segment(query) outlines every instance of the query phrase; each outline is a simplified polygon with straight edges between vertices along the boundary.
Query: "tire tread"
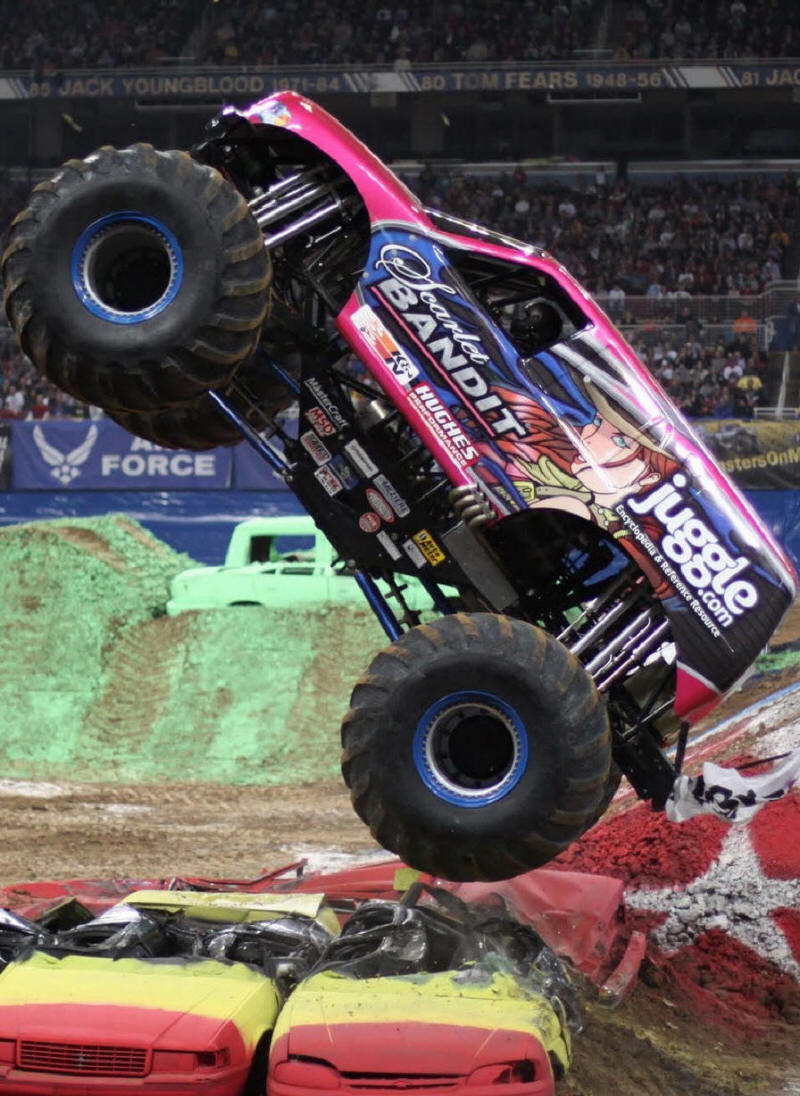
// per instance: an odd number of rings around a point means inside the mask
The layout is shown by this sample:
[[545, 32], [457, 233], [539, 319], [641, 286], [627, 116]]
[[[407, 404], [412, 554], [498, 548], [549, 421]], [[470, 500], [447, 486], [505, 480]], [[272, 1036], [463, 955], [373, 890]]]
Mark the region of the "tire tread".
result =
[[[506, 878], [545, 864], [594, 824], [609, 783], [610, 735], [604, 704], [583, 666], [551, 636], [525, 622], [497, 614], [459, 613], [415, 627], [377, 654], [352, 691], [350, 708], [342, 724], [342, 770], [354, 807], [379, 842], [413, 866], [447, 879], [490, 879]], [[404, 685], [414, 675], [424, 674], [432, 661], [462, 654], [496, 656], [539, 679], [546, 679], [561, 706], [572, 713], [574, 725], [559, 747], [563, 752], [557, 801], [547, 817], [527, 818], [525, 832], [512, 829], [500, 839], [468, 840], [456, 818], [461, 808], [453, 808], [453, 837], [432, 836], [421, 817], [419, 804], [403, 804], [386, 791], [392, 773], [386, 773], [384, 743], [387, 703], [399, 703]]]
[[[52, 177], [34, 187], [28, 205], [12, 221], [0, 262], [4, 284], [4, 304], [22, 349], [51, 381], [78, 399], [101, 406], [111, 414], [149, 413], [168, 407], [194, 403], [208, 390], [226, 385], [254, 351], [268, 314], [271, 265], [260, 231], [242, 195], [213, 168], [198, 163], [183, 151], [159, 151], [141, 142], [123, 150], [105, 146], [83, 160], [67, 160]], [[192, 205], [202, 207], [219, 243], [216, 303], [192, 332], [177, 337], [156, 356], [150, 351], [139, 359], [127, 352], [124, 362], [112, 361], [89, 348], [72, 346], [47, 323], [33, 325], [40, 319], [34, 277], [34, 256], [37, 240], [49, 218], [91, 186], [114, 177], [176, 186]]]

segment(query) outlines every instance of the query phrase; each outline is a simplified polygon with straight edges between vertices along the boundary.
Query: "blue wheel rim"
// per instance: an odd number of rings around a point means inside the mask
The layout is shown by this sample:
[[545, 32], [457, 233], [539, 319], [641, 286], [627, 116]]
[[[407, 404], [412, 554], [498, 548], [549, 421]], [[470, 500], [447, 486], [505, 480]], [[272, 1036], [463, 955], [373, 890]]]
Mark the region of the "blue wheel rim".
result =
[[[523, 721], [513, 707], [492, 693], [472, 690], [455, 692], [442, 697], [428, 708], [418, 722], [413, 741], [414, 764], [425, 786], [440, 799], [453, 805], [471, 808], [480, 808], [501, 800], [515, 788], [527, 769], [529, 754], [528, 738]], [[474, 766], [465, 758], [466, 743], [474, 740], [476, 727], [484, 729], [489, 750]], [[468, 727], [470, 736], [464, 741], [464, 732]]]
[[[75, 292], [84, 306], [92, 315], [112, 323], [126, 326], [143, 323], [164, 311], [176, 297], [182, 285], [184, 270], [182, 251], [175, 236], [161, 221], [135, 211], [121, 210], [107, 215], [93, 222], [84, 229], [73, 247], [70, 262], [70, 275]], [[151, 255], [161, 255], [165, 275], [152, 294], [153, 299], [141, 307], [121, 308], [112, 302], [102, 286], [102, 264], [114, 261], [114, 246], [119, 247], [124, 234], [127, 242], [148, 250]]]

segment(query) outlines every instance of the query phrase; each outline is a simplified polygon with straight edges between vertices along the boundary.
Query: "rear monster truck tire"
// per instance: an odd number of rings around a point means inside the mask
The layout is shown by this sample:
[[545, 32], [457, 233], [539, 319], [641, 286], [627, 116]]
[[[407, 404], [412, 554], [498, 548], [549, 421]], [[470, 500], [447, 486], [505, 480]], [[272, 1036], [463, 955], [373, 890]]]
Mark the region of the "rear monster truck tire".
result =
[[208, 389], [227, 384], [240, 364], [254, 352], [267, 311], [271, 266], [259, 228], [242, 195], [217, 172], [179, 151], [157, 152], [147, 144], [123, 149], [103, 148], [86, 159], [68, 161], [52, 179], [36, 186], [28, 207], [13, 221], [2, 261], [5, 308], [24, 352], [55, 384], [80, 399], [112, 411], [149, 411], [190, 401]]
[[[231, 446], [242, 442], [243, 434], [218, 408], [205, 392], [189, 403], [150, 412], [111, 411], [109, 416], [131, 432], [166, 448], [206, 450], [219, 446]], [[220, 394], [250, 425], [260, 432], [263, 426], [262, 411], [272, 416], [290, 405], [296, 397], [257, 355], [238, 369], [234, 384], [219, 389]]]
[[380, 843], [414, 867], [452, 880], [489, 880], [511, 877], [548, 862], [593, 824], [609, 783], [610, 737], [606, 709], [585, 669], [568, 650], [539, 628], [501, 615], [460, 614], [415, 627], [378, 654], [354, 690], [342, 730], [344, 775], [356, 810]]

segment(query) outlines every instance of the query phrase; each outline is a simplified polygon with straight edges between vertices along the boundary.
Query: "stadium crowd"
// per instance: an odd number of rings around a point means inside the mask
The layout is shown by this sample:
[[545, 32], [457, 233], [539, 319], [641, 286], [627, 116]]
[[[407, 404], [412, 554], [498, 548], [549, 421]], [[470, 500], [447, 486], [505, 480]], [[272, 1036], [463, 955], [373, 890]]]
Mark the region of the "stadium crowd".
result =
[[626, 295], [690, 297], [694, 295], [753, 295], [784, 274], [783, 265], [800, 210], [800, 199], [794, 177], [788, 173], [779, 179], [739, 175], [728, 183], [720, 179], [682, 176], [661, 184], [641, 184], [627, 180], [608, 181], [602, 173], [583, 186], [568, 186], [547, 181], [538, 183], [520, 167], [496, 176], [468, 174], [455, 170], [426, 168], [411, 184], [424, 203], [548, 249], [597, 295], [608, 294], [613, 306], [622, 314]]
[[242, 0], [213, 8], [214, 21], [209, 30], [204, 61], [220, 64], [324, 63], [328, 64], [409, 62], [413, 63], [514, 60], [546, 61], [569, 57], [591, 46], [602, 6], [591, 0], [560, 0], [552, 6], [512, 0], [342, 0], [334, 6], [319, 0], [309, 5], [295, 0]]
[[725, 337], [706, 335], [698, 325], [688, 324], [677, 334], [645, 337], [633, 328], [625, 328], [626, 334], [637, 354], [659, 381], [677, 407], [690, 417], [721, 417], [752, 418], [756, 407], [764, 404], [768, 394], [765, 379], [767, 368], [767, 355], [758, 349], [753, 335], [732, 332]]
[[19, 352], [13, 344], [9, 333], [2, 329], [0, 340], [0, 420], [14, 420], [62, 418], [83, 418], [90, 415], [90, 409], [48, 382]]
[[800, 29], [790, 6], [775, 0], [639, 0], [611, 9], [615, 17], [604, 24], [605, 4], [594, 0], [559, 0], [549, 5], [529, 0], [338, 0], [335, 4], [322, 0], [146, 0], [130, 5], [121, 0], [30, 0], [23, 6], [11, 0], [0, 0], [0, 69], [32, 69], [44, 77], [66, 68], [154, 65], [186, 55], [187, 60], [217, 65], [322, 64], [397, 64], [575, 60], [598, 48], [614, 60], [675, 58], [800, 57]]
[[333, 8], [319, 0], [311, 6], [295, 0], [241, 0], [237, 3], [215, 5], [208, 26], [204, 60], [215, 64], [328, 63], [452, 63], [498, 61], [548, 61], [574, 59], [599, 46], [608, 50], [615, 60], [669, 58], [791, 57], [800, 55], [800, 32], [787, 10], [774, 0], [702, 0], [699, 5], [683, 0], [642, 0], [628, 5], [621, 23], [599, 32], [604, 5], [592, 0], [561, 0], [549, 6], [526, 0], [343, 0]]
[[701, 0], [692, 4], [682, 0], [643, 0], [629, 6], [624, 19], [622, 39], [616, 50], [614, 60], [621, 61], [630, 59], [767, 58], [787, 58], [800, 56], [800, 28], [779, 0]]
[[91, 67], [105, 68], [155, 64], [180, 55], [182, 47], [204, 4], [185, 0], [139, 0], [135, 5], [122, 0], [29, 0], [23, 5], [13, 0], [0, 0], [0, 70], [33, 70], [39, 77], [54, 76], [61, 69]]
[[[764, 402], [767, 392], [764, 381], [767, 363], [765, 354], [758, 351], [752, 337], [705, 338], [692, 324], [664, 338], [651, 338], [631, 327], [623, 328], [640, 358], [654, 374], [679, 408], [691, 417], [724, 417], [751, 418], [755, 408]], [[7, 340], [4, 346], [0, 340], [0, 420], [37, 420], [59, 418], [85, 418], [97, 414], [97, 409], [90, 409], [46, 381]]]

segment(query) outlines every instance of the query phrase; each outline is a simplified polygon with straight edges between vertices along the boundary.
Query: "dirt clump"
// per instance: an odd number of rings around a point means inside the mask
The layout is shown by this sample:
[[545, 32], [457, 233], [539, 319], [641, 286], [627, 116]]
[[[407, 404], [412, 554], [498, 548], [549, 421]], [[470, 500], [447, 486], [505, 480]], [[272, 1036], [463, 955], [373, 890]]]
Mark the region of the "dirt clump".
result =
[[585, 1007], [585, 1027], [574, 1043], [575, 1058], [572, 1071], [558, 1087], [559, 1096], [699, 1096], [774, 1096], [783, 1091], [787, 1076], [800, 1076], [800, 1055], [794, 1026], [751, 1024], [746, 1031], [721, 1024], [707, 1015], [702, 1023], [693, 1004], [678, 986], [670, 985], [656, 969], [646, 963], [641, 980], [631, 997], [613, 1011], [590, 1001]]

